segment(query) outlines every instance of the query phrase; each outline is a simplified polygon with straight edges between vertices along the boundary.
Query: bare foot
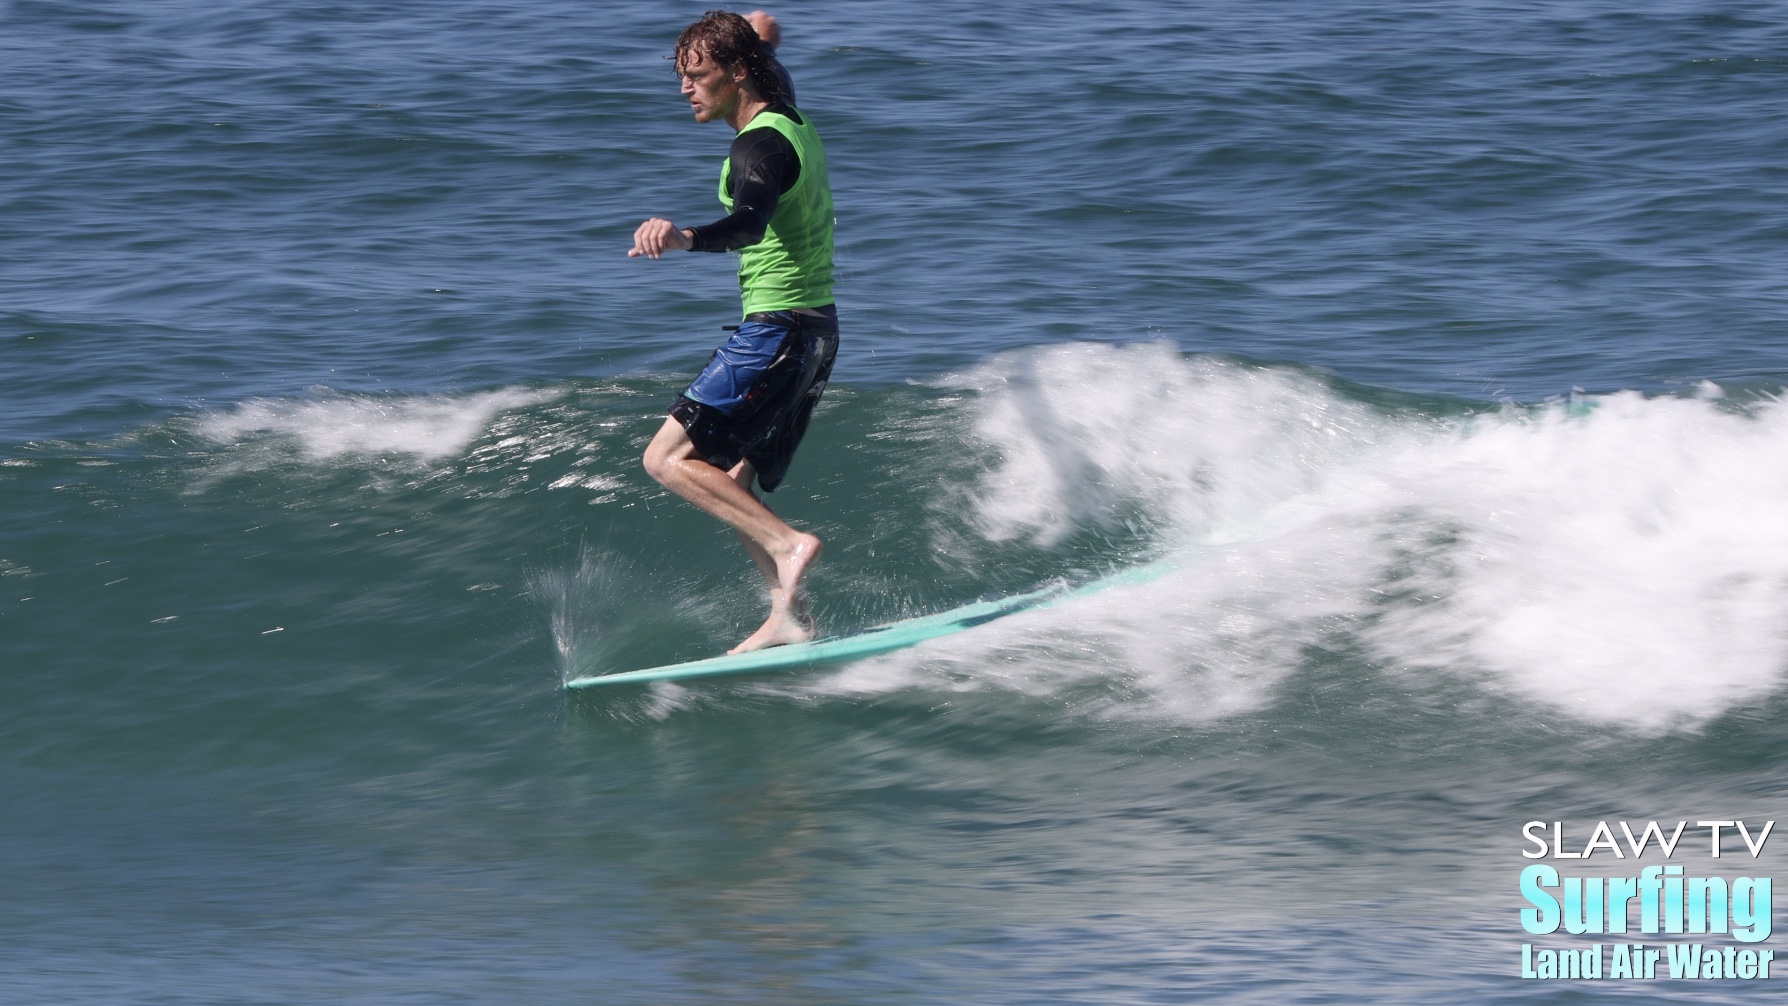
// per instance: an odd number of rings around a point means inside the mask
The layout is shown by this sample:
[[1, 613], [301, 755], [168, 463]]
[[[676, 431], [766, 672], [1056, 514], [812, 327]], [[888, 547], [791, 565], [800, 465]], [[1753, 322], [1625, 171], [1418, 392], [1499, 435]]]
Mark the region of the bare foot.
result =
[[812, 612], [807, 593], [803, 592], [797, 595], [791, 607], [792, 616], [806, 629], [810, 638], [817, 633], [817, 620]]
[[743, 642], [728, 651], [729, 655], [738, 654], [793, 643], [803, 642], [813, 637], [811, 616], [802, 619], [799, 615], [786, 609], [774, 610], [767, 621], [755, 632]]
[[765, 623], [747, 639], [729, 651], [729, 655], [806, 641], [815, 635], [816, 624], [801, 584], [807, 569], [823, 550], [823, 542], [816, 536], [803, 533], [789, 555], [775, 560], [778, 586], [771, 589], [771, 612]]
[[789, 602], [798, 603], [802, 593], [802, 580], [808, 567], [819, 557], [823, 548], [823, 541], [815, 535], [798, 532], [796, 545], [787, 555], [774, 557], [778, 581], [777, 586]]

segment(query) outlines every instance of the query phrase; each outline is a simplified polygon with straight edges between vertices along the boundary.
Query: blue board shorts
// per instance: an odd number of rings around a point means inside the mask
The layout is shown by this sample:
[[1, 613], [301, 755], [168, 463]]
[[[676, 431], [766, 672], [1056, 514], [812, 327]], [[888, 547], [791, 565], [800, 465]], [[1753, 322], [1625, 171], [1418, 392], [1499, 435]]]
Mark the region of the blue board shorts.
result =
[[729, 471], [742, 460], [751, 461], [759, 485], [768, 493], [782, 482], [829, 378], [838, 343], [838, 327], [835, 306], [751, 314], [675, 401], [668, 413], [684, 427], [701, 458], [718, 468]]

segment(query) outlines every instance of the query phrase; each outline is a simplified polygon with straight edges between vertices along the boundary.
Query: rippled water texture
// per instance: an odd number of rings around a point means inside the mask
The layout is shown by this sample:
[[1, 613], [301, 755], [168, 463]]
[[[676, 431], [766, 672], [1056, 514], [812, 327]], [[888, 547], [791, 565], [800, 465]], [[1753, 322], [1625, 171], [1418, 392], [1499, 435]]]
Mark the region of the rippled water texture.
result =
[[1597, 937], [1527, 937], [1518, 921], [1523, 822], [1691, 822], [1689, 873], [1781, 873], [1775, 838], [1756, 861], [1732, 838], [1710, 872], [1698, 819], [1783, 820], [1788, 744], [1788, 365], [1788, 118], [1780, 4], [791, 3], [782, 53], [826, 142], [837, 200], [843, 346], [833, 382], [776, 508], [829, 543], [811, 581], [821, 623], [835, 632], [1164, 559], [1173, 573], [841, 669], [565, 696], [563, 678], [711, 655], [750, 632], [764, 603], [731, 534], [657, 488], [636, 462], [666, 405], [739, 311], [726, 257], [624, 258], [639, 218], [710, 221], [726, 129], [692, 123], [663, 54], [701, 4], [9, 3], [0, 23], [0, 809], [0, 1000], [34, 1003], [935, 1003], [1763, 1001], [1767, 982], [1522, 982], [1519, 945], [1580, 946]]

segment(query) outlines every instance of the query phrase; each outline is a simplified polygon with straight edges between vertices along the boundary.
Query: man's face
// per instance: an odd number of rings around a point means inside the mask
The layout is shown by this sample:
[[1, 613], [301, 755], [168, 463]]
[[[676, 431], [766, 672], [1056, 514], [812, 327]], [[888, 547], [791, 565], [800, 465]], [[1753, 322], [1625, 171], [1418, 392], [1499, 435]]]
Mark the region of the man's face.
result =
[[681, 93], [690, 101], [695, 119], [699, 122], [723, 119], [733, 111], [739, 99], [740, 81], [701, 51], [693, 51], [677, 66], [681, 79]]

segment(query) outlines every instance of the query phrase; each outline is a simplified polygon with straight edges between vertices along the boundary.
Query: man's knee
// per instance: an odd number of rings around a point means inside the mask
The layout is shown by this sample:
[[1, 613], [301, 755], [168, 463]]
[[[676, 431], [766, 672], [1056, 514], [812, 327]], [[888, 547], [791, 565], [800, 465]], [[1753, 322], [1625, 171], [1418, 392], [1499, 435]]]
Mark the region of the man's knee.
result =
[[689, 459], [685, 452], [665, 449], [655, 442], [646, 449], [641, 459], [642, 464], [646, 471], [654, 480], [668, 488], [679, 477], [681, 465]]
[[648, 475], [661, 484], [665, 481], [666, 474], [665, 467], [667, 463], [665, 457], [652, 446], [648, 446], [641, 459], [641, 463]]
[[692, 446], [689, 441], [686, 433], [674, 419], [668, 419], [648, 445], [641, 459], [643, 466], [649, 475], [663, 485], [673, 474], [677, 464]]

